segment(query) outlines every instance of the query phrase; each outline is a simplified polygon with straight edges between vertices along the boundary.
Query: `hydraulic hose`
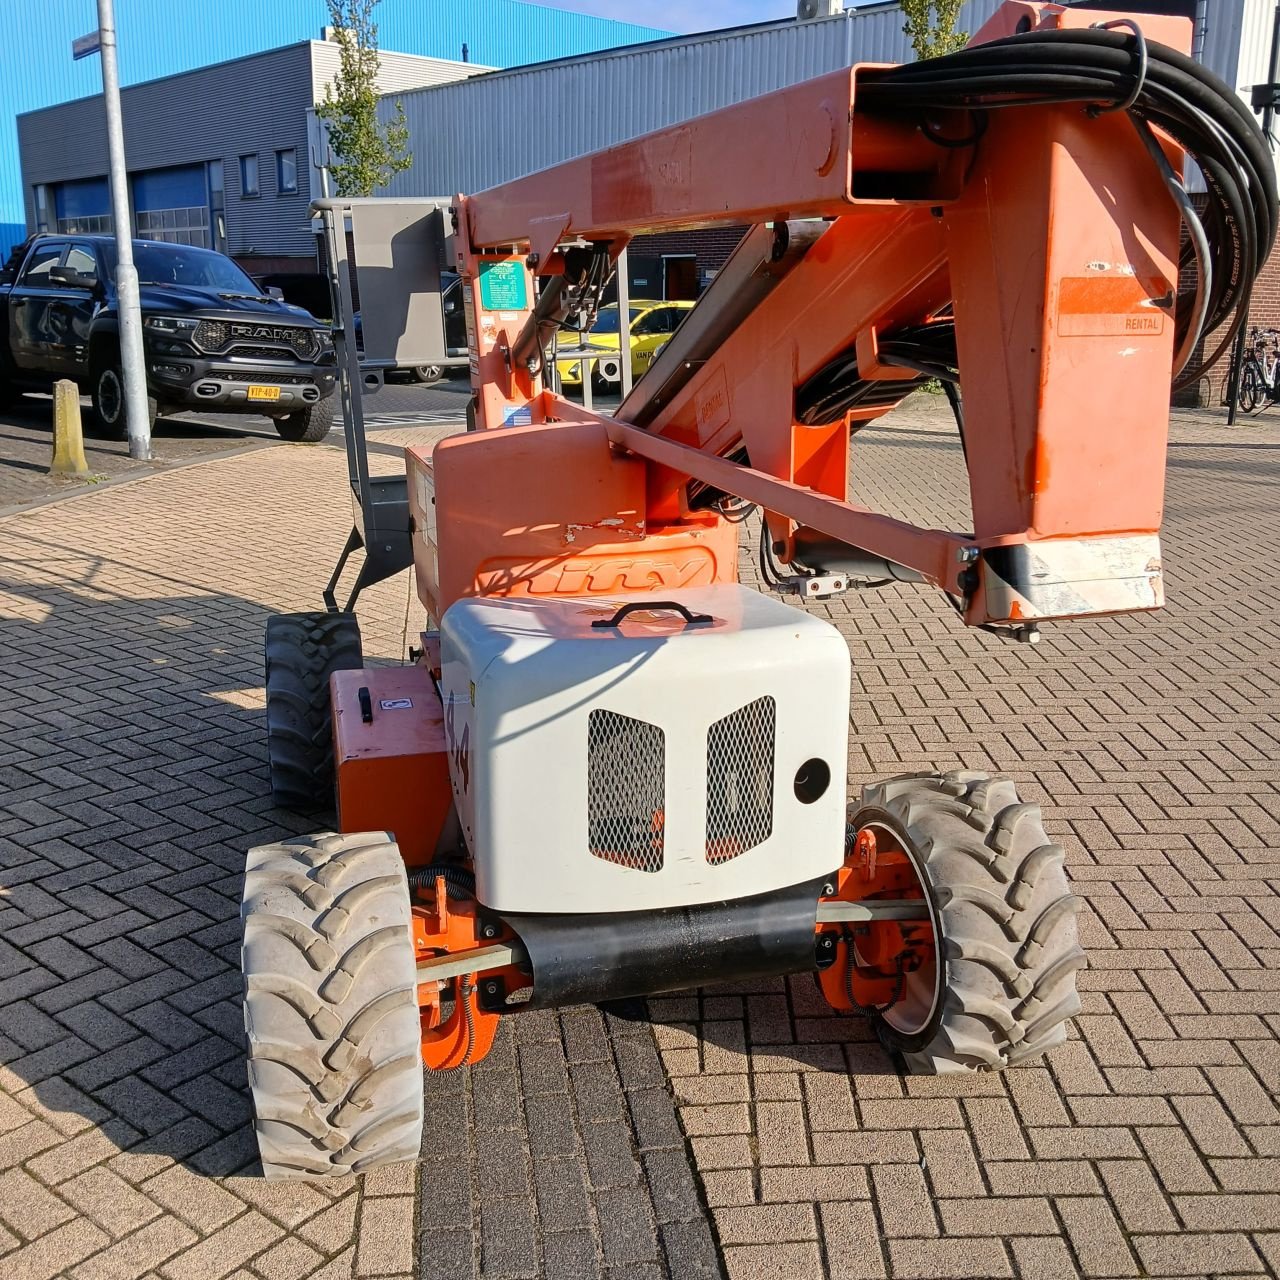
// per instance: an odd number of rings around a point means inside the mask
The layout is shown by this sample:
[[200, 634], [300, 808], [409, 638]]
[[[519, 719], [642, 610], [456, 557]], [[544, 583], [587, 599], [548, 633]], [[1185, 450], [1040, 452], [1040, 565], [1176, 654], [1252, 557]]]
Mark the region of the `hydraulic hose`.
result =
[[[1204, 175], [1209, 204], [1199, 219], [1203, 234], [1189, 221], [1191, 236], [1181, 265], [1203, 258], [1198, 294], [1177, 299], [1178, 348], [1183, 353], [1225, 324], [1229, 331], [1205, 364], [1213, 363], [1243, 322], [1252, 285], [1275, 240], [1280, 211], [1273, 161], [1258, 123], [1235, 92], [1212, 72], [1177, 51], [1117, 30], [1091, 29], [1034, 31], [972, 47], [933, 60], [862, 73], [859, 109], [892, 115], [918, 114], [927, 137], [939, 112], [958, 111], [976, 114], [1034, 104], [1085, 103], [1094, 115], [1121, 107], [1129, 112], [1140, 132], [1150, 125], [1188, 151]], [[1174, 381], [1177, 387], [1198, 377], [1198, 370], [1187, 363]], [[1187, 207], [1179, 200], [1181, 215], [1187, 221]], [[979, 139], [981, 127], [969, 131]]]

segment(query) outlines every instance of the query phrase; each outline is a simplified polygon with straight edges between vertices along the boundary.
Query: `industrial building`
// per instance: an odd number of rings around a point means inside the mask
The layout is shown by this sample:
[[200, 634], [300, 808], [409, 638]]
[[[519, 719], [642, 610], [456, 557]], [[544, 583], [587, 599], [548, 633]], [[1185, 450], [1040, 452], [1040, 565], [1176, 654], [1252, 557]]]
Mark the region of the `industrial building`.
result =
[[[279, 101], [271, 98], [271, 81], [247, 86], [248, 68], [235, 65], [248, 57], [317, 36], [326, 14], [324, 0], [223, 0], [214, 8], [173, 4], [171, 0], [130, 0], [117, 6], [120, 74], [127, 103], [130, 87], [164, 79], [166, 90], [148, 97], [155, 110], [136, 119], [141, 133], [163, 125], [172, 137], [182, 125], [198, 126], [199, 142], [168, 162], [173, 165], [220, 160], [229, 171], [239, 156], [232, 146], [214, 150], [221, 116], [236, 122], [235, 99], [248, 87], [255, 101], [277, 116], [295, 110], [296, 80], [285, 84]], [[513, 0], [381, 0], [375, 13], [382, 48], [448, 62], [468, 61], [482, 67], [507, 67], [630, 44], [668, 33], [636, 23], [620, 22]], [[22, 5], [20, 19], [7, 23], [0, 51], [0, 260], [34, 226], [32, 182], [21, 177], [16, 116], [84, 98], [100, 101], [101, 79], [98, 57], [72, 60], [71, 42], [96, 27], [94, 0], [60, 0], [56, 3]], [[70, 128], [84, 113], [69, 112], [60, 132], [53, 123], [37, 133], [43, 143], [53, 137], [55, 152], [65, 145], [79, 158], [75, 169], [66, 171], [65, 180], [101, 178], [107, 170], [100, 105], [87, 149]], [[223, 65], [226, 78], [213, 81], [213, 97], [197, 100], [192, 92], [210, 88], [208, 79], [186, 82], [181, 73]], [[425, 77], [389, 84], [392, 90], [433, 82]], [[306, 187], [309, 165], [301, 164], [300, 186]], [[270, 153], [260, 161], [260, 169], [275, 163]]]

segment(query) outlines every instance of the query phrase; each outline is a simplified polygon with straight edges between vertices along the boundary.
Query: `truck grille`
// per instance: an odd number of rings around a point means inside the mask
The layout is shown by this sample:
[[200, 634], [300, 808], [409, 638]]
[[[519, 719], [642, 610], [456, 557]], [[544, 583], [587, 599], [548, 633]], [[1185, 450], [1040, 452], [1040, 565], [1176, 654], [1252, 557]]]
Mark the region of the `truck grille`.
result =
[[318, 352], [319, 346], [315, 331], [304, 327], [208, 320], [202, 320], [196, 328], [194, 338], [196, 345], [205, 351], [220, 352], [230, 344], [234, 344], [229, 354], [238, 355], [257, 355], [266, 354], [268, 358], [283, 358], [285, 352], [303, 358], [310, 358]]
[[665, 814], [665, 735], [659, 726], [604, 710], [593, 710], [588, 716], [588, 836], [591, 855], [638, 871], [657, 872], [663, 867]]
[[709, 728], [707, 742], [707, 808], [706, 861], [713, 865], [723, 864], [767, 840], [772, 833], [776, 718], [776, 705], [773, 698], [765, 695], [716, 722]]

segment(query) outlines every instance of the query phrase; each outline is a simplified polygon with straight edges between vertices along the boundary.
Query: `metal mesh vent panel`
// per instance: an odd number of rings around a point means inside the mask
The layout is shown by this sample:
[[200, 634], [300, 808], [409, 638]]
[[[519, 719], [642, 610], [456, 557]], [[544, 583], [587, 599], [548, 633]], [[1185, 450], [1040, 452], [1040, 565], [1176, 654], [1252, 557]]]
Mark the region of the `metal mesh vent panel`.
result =
[[727, 862], [768, 839], [772, 832], [776, 710], [774, 698], [766, 696], [752, 702], [710, 726], [707, 742], [707, 809], [706, 860], [713, 865]]
[[607, 711], [591, 711], [588, 723], [588, 826], [591, 855], [636, 870], [655, 872], [663, 867], [665, 808], [665, 740], [663, 730], [656, 725]]

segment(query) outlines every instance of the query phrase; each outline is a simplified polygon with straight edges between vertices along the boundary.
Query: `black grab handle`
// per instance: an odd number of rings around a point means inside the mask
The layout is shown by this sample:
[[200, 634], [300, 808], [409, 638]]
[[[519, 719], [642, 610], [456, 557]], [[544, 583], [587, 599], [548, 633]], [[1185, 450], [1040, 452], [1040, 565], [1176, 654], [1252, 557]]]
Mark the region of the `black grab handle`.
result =
[[714, 623], [714, 618], [710, 615], [693, 613], [682, 604], [672, 601], [633, 601], [620, 607], [611, 618], [592, 620], [591, 627], [598, 629], [618, 628], [628, 615], [634, 612], [641, 611], [671, 610], [681, 615], [687, 625], [700, 625]]

